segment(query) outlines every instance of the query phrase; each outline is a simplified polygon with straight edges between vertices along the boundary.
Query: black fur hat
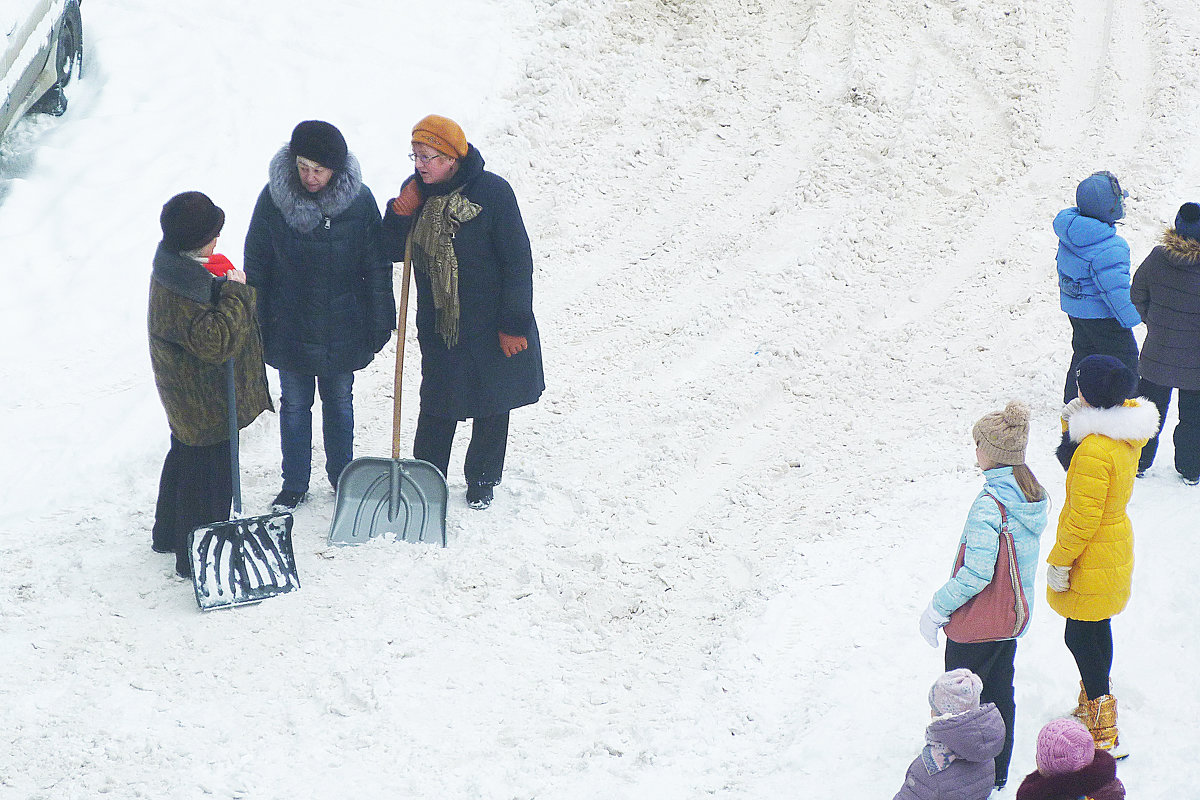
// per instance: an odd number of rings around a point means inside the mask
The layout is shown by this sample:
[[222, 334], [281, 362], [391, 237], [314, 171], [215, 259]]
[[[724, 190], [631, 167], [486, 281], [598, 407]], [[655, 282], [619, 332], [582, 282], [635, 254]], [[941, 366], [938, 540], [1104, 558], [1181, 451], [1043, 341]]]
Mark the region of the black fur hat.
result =
[[344, 169], [348, 151], [347, 143], [340, 131], [330, 123], [317, 120], [307, 120], [298, 124], [293, 131], [290, 142], [290, 147], [294, 156], [302, 157], [315, 162], [326, 168], [338, 171]]
[[1098, 408], [1111, 408], [1122, 405], [1135, 391], [1137, 384], [1137, 375], [1116, 357], [1105, 355], [1090, 355], [1080, 361], [1076, 373], [1077, 384], [1081, 395], [1089, 405]]
[[163, 234], [162, 242], [165, 249], [178, 253], [199, 249], [217, 237], [222, 229], [225, 219], [224, 211], [216, 206], [207, 195], [197, 191], [189, 191], [174, 196], [163, 206], [160, 216], [160, 223]]

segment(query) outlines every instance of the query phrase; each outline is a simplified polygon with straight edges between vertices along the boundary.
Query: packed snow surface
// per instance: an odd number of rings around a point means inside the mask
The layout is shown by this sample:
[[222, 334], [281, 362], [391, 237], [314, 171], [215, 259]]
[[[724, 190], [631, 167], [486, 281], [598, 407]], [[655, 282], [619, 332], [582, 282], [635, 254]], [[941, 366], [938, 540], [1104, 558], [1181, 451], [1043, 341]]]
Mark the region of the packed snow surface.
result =
[[[1019, 397], [1034, 409], [1029, 461], [1061, 508], [1064, 474], [1053, 457], [1070, 328], [1058, 305], [1051, 220], [1089, 172], [1111, 169], [1131, 193], [1122, 232], [1139, 264], [1184, 200], [1200, 200], [1198, 10], [1185, 0], [453, 0], [440, 3], [291, 0], [90, 0], [83, 4], [87, 57], [64, 118], [28, 117], [0, 145], [0, 252], [3, 260], [0, 473], [0, 798], [483, 798], [494, 799], [890, 798], [923, 742], [928, 690], [943, 657], [918, 637], [917, 617], [950, 568], [965, 511], [981, 484], [969, 431], [976, 418]], [[162, 202], [181, 190], [204, 190], [228, 213], [219, 249], [240, 265], [243, 236], [270, 159], [300, 119], [328, 119], [344, 132], [380, 202], [395, 194], [408, 171], [408, 131], [428, 112], [458, 119], [491, 168], [514, 184], [533, 243], [548, 389], [539, 404], [513, 413], [507, 472], [489, 511], [469, 511], [463, 499], [464, 424], [451, 465], [448, 548], [378, 541], [352, 549], [326, 545], [334, 497], [321, 480], [295, 517], [294, 545], [303, 589], [253, 606], [201, 615], [191, 589], [148, 544], [167, 430], [150, 373], [145, 330], [147, 286]], [[1133, 752], [1118, 773], [1137, 800], [1193, 796], [1200, 695], [1188, 675], [1200, 658], [1195, 629], [1200, 491], [1178, 481], [1169, 436], [1130, 505], [1137, 541], [1134, 599], [1114, 623], [1122, 737]], [[1073, 707], [1078, 677], [1039, 577], [1033, 621], [1018, 650], [1016, 746], [1008, 797], [1030, 769], [1039, 726]], [[357, 455], [389, 455], [395, 339], [356, 380]], [[241, 464], [247, 511], [261, 514], [279, 487], [278, 419], [268, 413], [243, 434]], [[402, 439], [411, 442], [420, 366], [410, 321]]]

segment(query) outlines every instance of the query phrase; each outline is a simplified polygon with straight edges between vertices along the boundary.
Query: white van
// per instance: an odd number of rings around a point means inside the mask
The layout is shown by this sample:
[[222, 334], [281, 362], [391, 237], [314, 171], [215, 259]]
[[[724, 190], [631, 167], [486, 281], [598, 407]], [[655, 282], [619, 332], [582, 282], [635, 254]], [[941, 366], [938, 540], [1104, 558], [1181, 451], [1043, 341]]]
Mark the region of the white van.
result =
[[0, 34], [3, 38], [3, 59], [0, 64], [0, 137], [29, 110], [59, 115], [66, 111], [66, 99], [63, 89], [72, 79], [82, 64], [83, 48], [83, 32], [79, 0], [0, 0]]

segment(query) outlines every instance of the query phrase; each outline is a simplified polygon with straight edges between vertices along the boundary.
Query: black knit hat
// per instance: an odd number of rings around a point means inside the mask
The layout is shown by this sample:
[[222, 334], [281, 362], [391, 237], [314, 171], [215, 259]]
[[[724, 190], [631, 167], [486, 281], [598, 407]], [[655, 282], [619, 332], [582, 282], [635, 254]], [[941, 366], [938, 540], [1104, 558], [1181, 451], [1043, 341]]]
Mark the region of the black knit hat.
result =
[[216, 206], [207, 195], [197, 191], [189, 191], [174, 196], [163, 206], [160, 216], [160, 223], [163, 234], [162, 242], [165, 249], [175, 252], [185, 252], [199, 249], [217, 237], [222, 229], [225, 219], [224, 211]]
[[348, 150], [346, 142], [340, 131], [330, 123], [317, 120], [307, 120], [298, 124], [293, 131], [290, 142], [290, 147], [293, 155], [305, 158], [315, 162], [326, 168], [339, 171], [345, 167]]
[[1178, 212], [1174, 226], [1176, 233], [1188, 239], [1200, 241], [1200, 206], [1193, 202], [1183, 203]]
[[1098, 408], [1110, 408], [1122, 405], [1135, 391], [1137, 384], [1137, 375], [1116, 357], [1105, 355], [1091, 355], [1080, 361], [1076, 373], [1077, 384], [1081, 395], [1089, 405]]

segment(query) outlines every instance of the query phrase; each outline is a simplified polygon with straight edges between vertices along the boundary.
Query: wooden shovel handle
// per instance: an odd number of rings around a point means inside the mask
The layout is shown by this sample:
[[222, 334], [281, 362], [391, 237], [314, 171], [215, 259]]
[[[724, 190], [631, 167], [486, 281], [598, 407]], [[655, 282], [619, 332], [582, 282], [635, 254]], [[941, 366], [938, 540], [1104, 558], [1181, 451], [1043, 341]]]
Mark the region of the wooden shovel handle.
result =
[[401, 297], [398, 311], [396, 359], [394, 386], [394, 403], [392, 427], [392, 449], [391, 456], [393, 460], [399, 459], [400, 449], [400, 438], [402, 383], [406, 334], [407, 310], [411, 268], [411, 230], [406, 238], [401, 290]]

